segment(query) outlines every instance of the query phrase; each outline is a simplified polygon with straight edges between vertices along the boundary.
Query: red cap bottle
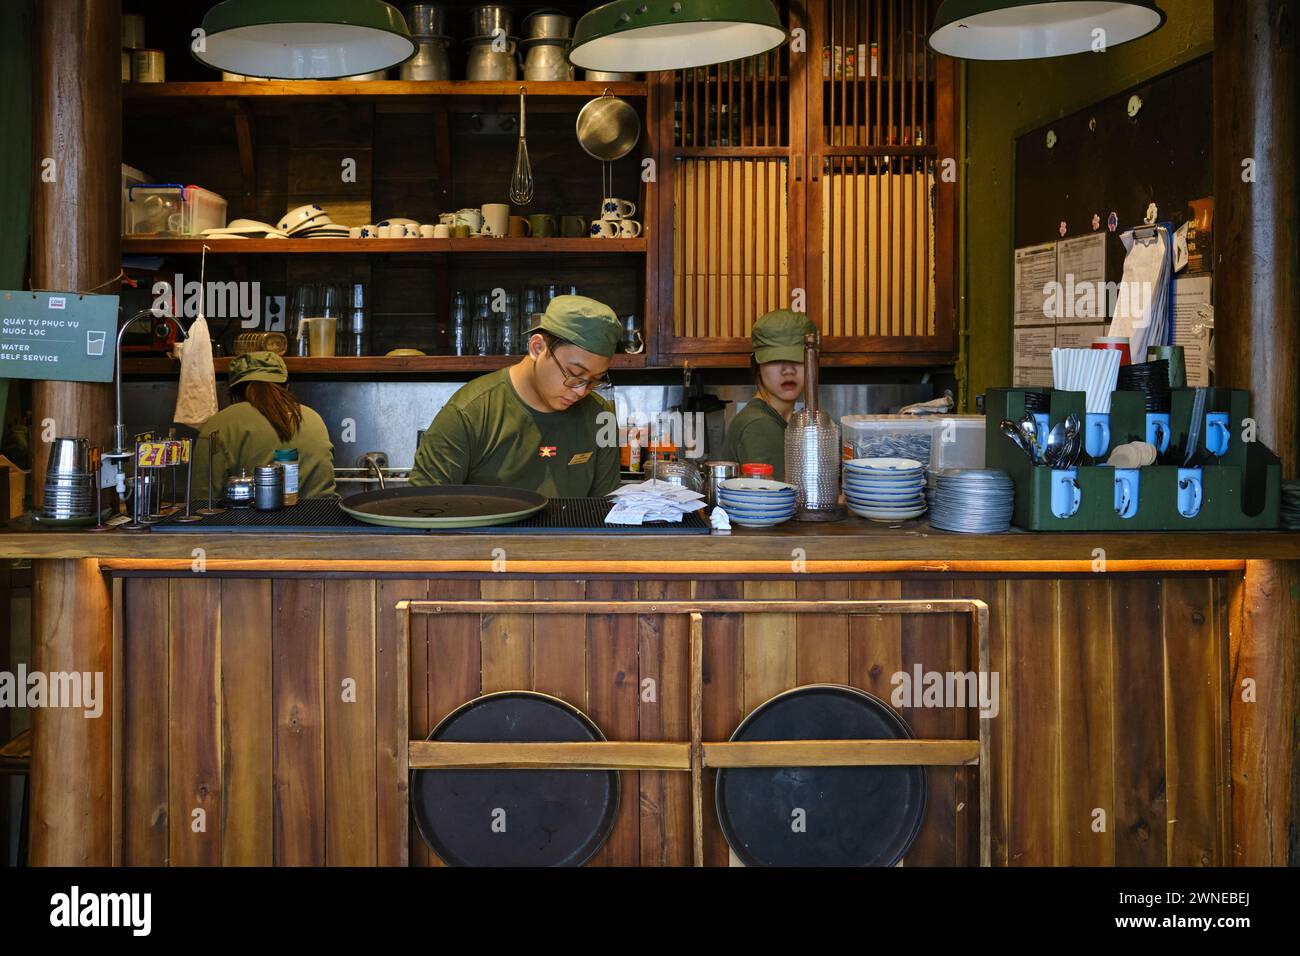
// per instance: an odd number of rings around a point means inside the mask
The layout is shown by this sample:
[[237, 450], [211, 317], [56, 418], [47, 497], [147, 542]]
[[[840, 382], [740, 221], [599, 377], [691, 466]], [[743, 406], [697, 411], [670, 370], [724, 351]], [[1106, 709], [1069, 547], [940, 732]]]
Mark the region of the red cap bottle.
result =
[[741, 469], [741, 473], [743, 477], [766, 478], [771, 479], [774, 474], [774, 469], [772, 465], [764, 463], [747, 463], [742, 465]]

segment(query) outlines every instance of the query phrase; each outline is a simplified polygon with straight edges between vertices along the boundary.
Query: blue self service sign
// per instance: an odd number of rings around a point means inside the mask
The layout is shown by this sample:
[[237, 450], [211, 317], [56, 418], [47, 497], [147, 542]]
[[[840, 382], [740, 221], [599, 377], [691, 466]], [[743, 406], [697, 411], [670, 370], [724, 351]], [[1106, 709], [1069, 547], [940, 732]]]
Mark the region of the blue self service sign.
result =
[[118, 296], [20, 291], [0, 291], [0, 378], [100, 382], [113, 381], [118, 309]]

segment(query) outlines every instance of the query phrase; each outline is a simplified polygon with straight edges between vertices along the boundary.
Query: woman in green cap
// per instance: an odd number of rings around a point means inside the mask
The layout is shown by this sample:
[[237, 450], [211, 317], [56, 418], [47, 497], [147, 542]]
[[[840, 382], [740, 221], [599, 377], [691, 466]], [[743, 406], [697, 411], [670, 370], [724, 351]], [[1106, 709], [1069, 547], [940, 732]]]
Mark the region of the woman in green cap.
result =
[[741, 464], [762, 463], [772, 465], [775, 480], [784, 480], [784, 440], [786, 425], [804, 388], [804, 336], [815, 331], [815, 327], [806, 315], [783, 309], [764, 314], [753, 327], [751, 365], [757, 389], [756, 394], [733, 419], [726, 432], [721, 459]]
[[273, 352], [263, 351], [240, 355], [231, 360], [228, 378], [232, 403], [205, 422], [194, 445], [192, 495], [202, 499], [207, 494], [209, 434], [212, 439], [213, 498], [222, 496], [226, 478], [243, 470], [252, 475], [255, 467], [272, 464], [276, 450], [291, 449], [297, 450], [300, 498], [331, 496], [336, 493], [333, 465], [333, 449], [325, 424], [318, 413], [298, 401], [287, 388], [287, 369], [281, 357]]
[[477, 378], [459, 389], [436, 415], [416, 452], [411, 485], [478, 484], [528, 489], [550, 497], [604, 497], [619, 486], [619, 451], [612, 405], [594, 391], [609, 384], [606, 372], [623, 331], [614, 312], [606, 305], [588, 297], [565, 295], [553, 298], [538, 326], [530, 331], [526, 354], [517, 364]]

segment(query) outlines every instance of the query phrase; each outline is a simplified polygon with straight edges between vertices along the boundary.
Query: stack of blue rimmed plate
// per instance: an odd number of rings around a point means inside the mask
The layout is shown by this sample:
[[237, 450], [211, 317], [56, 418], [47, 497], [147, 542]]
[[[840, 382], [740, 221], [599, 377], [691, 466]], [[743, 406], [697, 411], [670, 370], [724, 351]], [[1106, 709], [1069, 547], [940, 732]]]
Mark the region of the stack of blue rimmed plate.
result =
[[843, 491], [849, 509], [860, 516], [876, 521], [889, 522], [905, 520], [918, 517], [927, 510], [923, 491], [925, 484], [925, 466], [919, 461], [902, 458], [862, 458], [845, 461], [843, 468]]
[[796, 511], [796, 490], [792, 485], [767, 479], [751, 478], [732, 478], [720, 482], [717, 487], [717, 502], [735, 524], [750, 527], [770, 527], [790, 520]]
[[929, 519], [931, 526], [942, 530], [967, 533], [999, 533], [1009, 530], [1014, 507], [1014, 484], [1004, 471], [988, 469], [943, 469], [932, 474], [936, 482], [929, 491], [930, 512]]

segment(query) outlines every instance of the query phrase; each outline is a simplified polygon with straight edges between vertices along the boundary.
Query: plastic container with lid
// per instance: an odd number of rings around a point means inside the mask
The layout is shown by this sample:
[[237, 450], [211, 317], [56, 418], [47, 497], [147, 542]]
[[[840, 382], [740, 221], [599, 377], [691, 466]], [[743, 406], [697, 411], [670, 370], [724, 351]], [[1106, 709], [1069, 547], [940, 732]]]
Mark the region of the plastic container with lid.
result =
[[206, 230], [222, 228], [227, 224], [227, 201], [220, 195], [197, 186], [186, 186], [179, 184], [142, 184], [128, 186], [127, 212], [124, 227], [127, 235], [170, 236], [195, 236]]
[[741, 467], [741, 473], [742, 477], [766, 478], [771, 479], [774, 475], [774, 468], [771, 464], [763, 463], [744, 463]]
[[285, 506], [293, 505], [299, 503], [299, 468], [298, 453], [296, 449], [277, 449], [274, 454], [274, 462], [283, 468], [283, 502]]

